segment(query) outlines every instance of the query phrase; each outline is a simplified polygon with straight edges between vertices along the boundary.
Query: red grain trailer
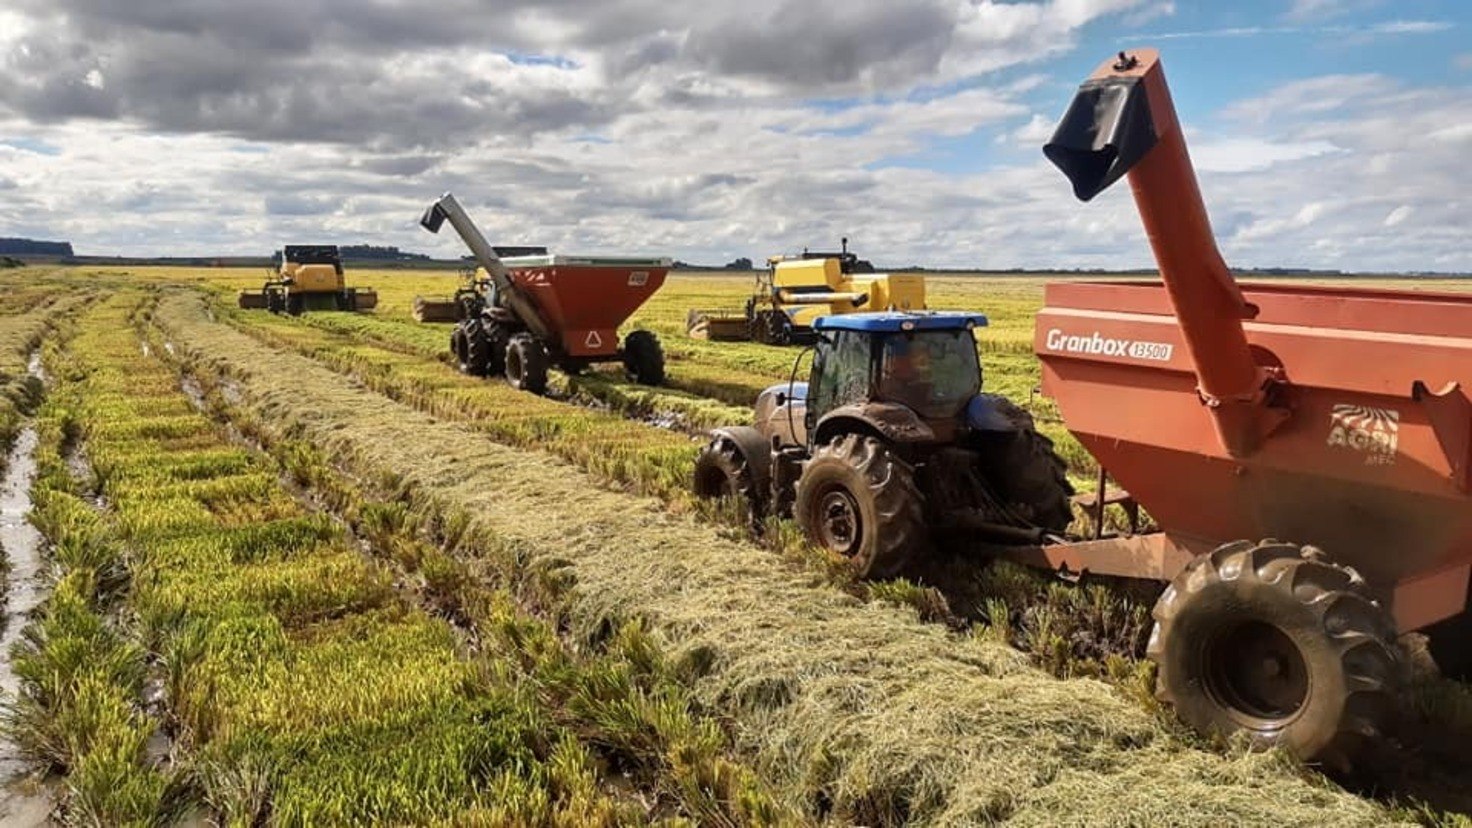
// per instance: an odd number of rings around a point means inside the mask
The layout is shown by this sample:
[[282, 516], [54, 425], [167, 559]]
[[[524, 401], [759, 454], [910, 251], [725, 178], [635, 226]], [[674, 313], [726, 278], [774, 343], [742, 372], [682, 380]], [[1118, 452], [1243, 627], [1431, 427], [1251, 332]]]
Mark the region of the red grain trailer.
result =
[[425, 212], [420, 225], [435, 233], [447, 219], [471, 250], [485, 273], [454, 301], [466, 311], [452, 333], [450, 344], [463, 372], [480, 376], [504, 373], [513, 387], [544, 394], [550, 365], [575, 375], [596, 362], [622, 361], [630, 379], [650, 386], [664, 383], [664, 355], [653, 332], [635, 329], [620, 343], [616, 330], [662, 286], [672, 263], [668, 258], [551, 255], [546, 253], [500, 258], [452, 195], [447, 193]]
[[[1218, 251], [1156, 51], [1141, 48], [1108, 61], [1082, 86], [1044, 152], [1086, 201], [1127, 175], [1163, 282], [1063, 282], [1048, 285], [1033, 344], [1042, 364], [1044, 392], [1056, 400], [1066, 425], [1160, 527], [1158, 531], [1031, 548], [1017, 556], [1036, 565], [1171, 582], [1157, 605], [1149, 656], [1159, 664], [1158, 692], [1189, 723], [1207, 731], [1245, 732], [1262, 745], [1284, 745], [1303, 757], [1344, 765], [1359, 746], [1385, 728], [1404, 688], [1405, 670], [1396, 635], [1466, 615], [1472, 544], [1472, 296], [1418, 291], [1236, 283]], [[1439, 628], [1433, 642], [1442, 655], [1466, 646], [1454, 622]]]

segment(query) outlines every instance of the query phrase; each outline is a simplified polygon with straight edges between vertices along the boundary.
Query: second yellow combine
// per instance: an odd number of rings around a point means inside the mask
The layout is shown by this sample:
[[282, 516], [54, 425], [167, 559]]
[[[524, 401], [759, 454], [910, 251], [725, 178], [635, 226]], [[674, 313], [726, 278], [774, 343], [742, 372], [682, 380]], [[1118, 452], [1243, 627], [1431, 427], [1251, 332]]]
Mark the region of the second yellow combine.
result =
[[871, 263], [850, 252], [845, 238], [840, 252], [805, 252], [796, 256], [775, 256], [768, 259], [768, 269], [758, 272], [753, 293], [742, 312], [730, 311], [690, 310], [687, 319], [687, 331], [693, 338], [720, 341], [756, 341], [779, 346], [813, 341], [813, 323], [818, 317], [868, 311], [925, 310], [925, 283], [922, 275], [877, 273]]

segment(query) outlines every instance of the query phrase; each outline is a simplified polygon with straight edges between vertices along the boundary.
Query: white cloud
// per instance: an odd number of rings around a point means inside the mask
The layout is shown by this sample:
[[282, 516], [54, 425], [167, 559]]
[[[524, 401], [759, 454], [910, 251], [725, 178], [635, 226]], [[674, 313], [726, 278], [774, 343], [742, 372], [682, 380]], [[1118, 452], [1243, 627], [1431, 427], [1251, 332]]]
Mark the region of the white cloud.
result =
[[[0, 110], [0, 181], [12, 182], [0, 203], [0, 234], [67, 238], [88, 253], [261, 253], [291, 237], [384, 244], [454, 256], [462, 252], [454, 235], [429, 236], [414, 223], [429, 197], [454, 189], [492, 238], [563, 249], [662, 252], [692, 261], [720, 262], [853, 238], [861, 253], [884, 264], [1125, 267], [1149, 264], [1149, 250], [1125, 185], [1082, 205], [1035, 150], [1050, 134], [1076, 78], [987, 74], [995, 66], [1033, 65], [1074, 48], [1080, 26], [1111, 14], [1115, 22], [1162, 8], [1144, 0], [1061, 0], [1027, 3], [946, 1], [939, 5], [958, 20], [939, 41], [924, 31], [905, 31], [872, 62], [843, 44], [888, 22], [881, 3], [863, 4], [849, 29], [772, 40], [793, 49], [815, 38], [812, 54], [786, 57], [775, 75], [736, 51], [691, 56], [689, 43], [744, 16], [747, 33], [769, 32], [787, 4], [762, 0], [718, 12], [630, 0], [608, 0], [596, 26], [578, 17], [522, 9], [505, 17], [521, 37], [519, 51], [458, 44], [436, 28], [410, 48], [392, 47], [367, 56], [340, 50], [317, 55], [331, 64], [352, 57], [358, 73], [336, 74], [330, 95], [296, 79], [299, 66], [280, 67], [287, 85], [234, 77], [229, 61], [198, 85], [220, 84], [229, 94], [203, 96], [181, 125], [124, 95], [141, 77], [123, 56], [67, 64], [68, 94], [104, 91], [120, 112], [88, 120], [25, 118]], [[1468, 200], [1460, 191], [1472, 104], [1464, 89], [1417, 88], [1370, 73], [1305, 79], [1274, 88], [1252, 101], [1220, 102], [1190, 133], [1206, 199], [1229, 262], [1246, 266], [1291, 264], [1366, 269], [1472, 269], [1463, 236]], [[314, 21], [329, 0], [293, 0]], [[995, 130], [999, 142], [963, 138], [979, 128]], [[1386, 225], [1400, 207], [1416, 220]], [[361, 6], [369, 18], [394, 4]], [[84, 83], [94, 69], [102, 90]]]
[[1442, 32], [1455, 28], [1453, 23], [1445, 21], [1410, 20], [1394, 20], [1370, 26], [1370, 32], [1378, 34], [1426, 34]]
[[1414, 212], [1414, 208], [1408, 205], [1400, 205], [1391, 211], [1385, 218], [1383, 224], [1386, 227], [1394, 227], [1404, 222]]
[[1335, 145], [1327, 141], [1318, 140], [1314, 141], [1277, 143], [1253, 137], [1237, 137], [1202, 141], [1192, 148], [1191, 154], [1198, 171], [1232, 173], [1264, 170], [1280, 162], [1294, 161], [1339, 151]]

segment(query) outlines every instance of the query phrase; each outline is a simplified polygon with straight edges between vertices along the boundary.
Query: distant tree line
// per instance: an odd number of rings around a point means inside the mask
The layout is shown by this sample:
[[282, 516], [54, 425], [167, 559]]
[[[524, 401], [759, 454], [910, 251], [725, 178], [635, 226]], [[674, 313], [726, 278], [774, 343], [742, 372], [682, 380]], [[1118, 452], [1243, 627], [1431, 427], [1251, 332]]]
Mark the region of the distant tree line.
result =
[[[383, 246], [363, 244], [339, 246], [339, 256], [345, 260], [404, 261], [426, 261], [431, 258], [425, 254], [413, 253], [401, 250], [396, 246]], [[273, 263], [280, 263], [282, 250], [278, 249], [273, 251], [271, 259]]]
[[401, 261], [418, 260], [429, 260], [429, 256], [424, 254], [401, 251], [397, 246], [380, 246], [364, 244], [360, 245], [349, 245], [340, 247], [340, 254], [343, 259], [360, 259]]
[[70, 257], [74, 255], [72, 245], [68, 242], [41, 241], [23, 238], [0, 238], [0, 255], [33, 255]]

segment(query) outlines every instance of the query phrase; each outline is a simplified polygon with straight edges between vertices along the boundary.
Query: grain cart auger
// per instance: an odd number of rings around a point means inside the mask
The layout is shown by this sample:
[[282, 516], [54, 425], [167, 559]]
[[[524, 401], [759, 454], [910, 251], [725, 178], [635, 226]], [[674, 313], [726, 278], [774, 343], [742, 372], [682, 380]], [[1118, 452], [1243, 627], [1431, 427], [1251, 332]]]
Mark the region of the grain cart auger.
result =
[[753, 521], [769, 513], [794, 516], [813, 542], [850, 560], [860, 576], [893, 577], [930, 546], [931, 537], [956, 531], [1001, 543], [1035, 544], [1068, 528], [1072, 518], [1065, 466], [1046, 437], [1038, 433], [1029, 414], [1001, 396], [980, 392], [982, 375], [973, 330], [988, 322], [982, 314], [951, 312], [914, 313], [884, 312], [821, 317], [815, 321], [816, 344], [808, 381], [777, 384], [760, 393], [755, 404], [755, 426], [719, 428], [697, 458], [693, 486], [698, 497], [732, 496], [742, 501]]
[[294, 315], [311, 310], [367, 311], [377, 307], [377, 293], [370, 288], [346, 287], [339, 247], [333, 245], [285, 245], [280, 252], [281, 263], [259, 290], [239, 292], [238, 304], [241, 309], [262, 309]]
[[1466, 655], [1468, 582], [1472, 551], [1472, 295], [1235, 282], [1217, 249], [1158, 55], [1144, 48], [1108, 60], [1081, 87], [1044, 152], [1085, 202], [1126, 175], [1162, 276], [1162, 283], [1056, 283], [1048, 285], [1034, 335], [1045, 393], [1055, 399], [1068, 428], [1161, 528], [1155, 533], [1025, 549], [1019, 556], [1041, 566], [1168, 581], [1157, 606], [1148, 654], [1159, 666], [1157, 692], [1185, 721], [1205, 731], [1237, 733], [1343, 769], [1403, 703], [1404, 663], [1396, 633], [1429, 629], [1432, 652], [1446, 667]]
[[449, 343], [463, 373], [482, 376], [503, 373], [512, 386], [538, 394], [545, 393], [549, 365], [574, 375], [596, 362], [622, 361], [629, 379], [648, 385], [660, 385], [664, 379], [664, 355], [655, 334], [642, 329], [630, 332], [619, 347], [616, 329], [662, 286], [671, 264], [669, 258], [589, 257], [540, 254], [500, 258], [452, 195], [447, 193], [428, 208], [420, 222], [425, 229], [436, 233], [447, 219], [469, 248], [485, 274], [474, 283], [483, 300], [472, 304], [467, 317], [456, 324]]

